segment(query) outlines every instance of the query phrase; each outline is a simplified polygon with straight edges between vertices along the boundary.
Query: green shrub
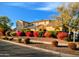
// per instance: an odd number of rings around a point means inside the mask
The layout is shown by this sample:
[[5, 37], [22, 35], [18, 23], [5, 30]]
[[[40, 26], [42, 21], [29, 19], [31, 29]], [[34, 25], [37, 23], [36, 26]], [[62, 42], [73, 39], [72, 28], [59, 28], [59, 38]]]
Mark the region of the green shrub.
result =
[[49, 31], [52, 35], [52, 37], [56, 38], [57, 34], [57, 31]]
[[22, 31], [21, 36], [25, 36], [25, 32]]
[[16, 32], [11, 32], [10, 35], [12, 36], [16, 36]]
[[67, 37], [65, 38], [64, 39], [64, 40], [69, 42], [74, 40], [72, 39], [71, 39]]
[[39, 32], [39, 37], [42, 37], [44, 32], [42, 31]]
[[22, 29], [21, 31], [25, 33], [31, 31], [30, 29]]
[[[71, 42], [74, 40], [72, 39], [67, 37], [63, 39], [66, 41]], [[75, 39], [75, 42], [79, 42], [79, 39]]]
[[6, 31], [5, 34], [7, 36], [11, 36], [10, 33], [10, 31]]

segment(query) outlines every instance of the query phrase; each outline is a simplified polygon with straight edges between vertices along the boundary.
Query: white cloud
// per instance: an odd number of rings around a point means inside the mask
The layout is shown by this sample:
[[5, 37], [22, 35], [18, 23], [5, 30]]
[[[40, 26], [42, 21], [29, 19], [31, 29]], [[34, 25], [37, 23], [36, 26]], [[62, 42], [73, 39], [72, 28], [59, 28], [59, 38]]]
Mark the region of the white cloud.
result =
[[32, 5], [36, 3], [34, 2], [5, 2], [1, 4], [0, 2], [0, 5], [5, 6], [17, 7], [26, 8], [27, 7], [28, 8], [32, 6]]
[[10, 3], [3, 3], [3, 5], [8, 6], [13, 6], [17, 7], [26, 8], [34, 10], [39, 10], [48, 11], [55, 10], [57, 7], [58, 6], [63, 3], [59, 2], [45, 2], [41, 3], [35, 2], [27, 2], [29, 3], [23, 2], [18, 2], [20, 3], [16, 2], [12, 2]]
[[16, 26], [12, 26], [11, 29], [17, 28], [16, 27]]
[[36, 10], [51, 10], [51, 8], [47, 7], [42, 7], [40, 8], [36, 8]]
[[58, 6], [62, 3], [58, 2], [60, 3], [51, 2], [50, 3], [46, 3], [44, 6], [44, 7], [35, 8], [35, 10], [41, 10], [46, 11], [50, 11], [57, 8], [57, 6]]

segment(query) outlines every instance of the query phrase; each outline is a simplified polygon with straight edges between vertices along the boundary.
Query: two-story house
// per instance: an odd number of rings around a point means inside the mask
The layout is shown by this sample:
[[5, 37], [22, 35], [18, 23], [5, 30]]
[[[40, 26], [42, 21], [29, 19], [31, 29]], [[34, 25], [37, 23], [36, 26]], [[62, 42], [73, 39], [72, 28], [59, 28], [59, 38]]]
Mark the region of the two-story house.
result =
[[62, 28], [61, 26], [62, 24], [60, 20], [42, 20], [31, 22], [27, 22], [20, 20], [19, 20], [15, 23], [17, 24], [16, 27], [18, 30], [26, 28], [28, 28], [32, 30], [37, 30], [38, 32], [39, 29], [43, 29], [41, 30], [45, 29], [49, 31], [60, 30], [61, 32]]

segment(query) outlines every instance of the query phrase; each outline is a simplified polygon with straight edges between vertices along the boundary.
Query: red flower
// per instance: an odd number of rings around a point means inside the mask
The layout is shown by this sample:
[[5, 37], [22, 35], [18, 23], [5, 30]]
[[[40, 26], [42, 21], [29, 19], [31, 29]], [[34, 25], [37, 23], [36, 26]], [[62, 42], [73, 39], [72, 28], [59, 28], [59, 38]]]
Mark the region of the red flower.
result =
[[33, 33], [34, 37], [38, 37], [39, 35], [40, 34], [36, 31]]
[[3, 36], [3, 32], [0, 32], [0, 36]]
[[26, 36], [29, 37], [31, 37], [31, 32], [26, 32]]
[[64, 40], [64, 38], [68, 36], [68, 33], [64, 32], [60, 32], [57, 34], [57, 38], [63, 40]]
[[51, 33], [49, 32], [45, 32], [44, 35], [44, 37], [51, 37]]
[[21, 36], [22, 32], [18, 31], [16, 31], [16, 34], [17, 36]]

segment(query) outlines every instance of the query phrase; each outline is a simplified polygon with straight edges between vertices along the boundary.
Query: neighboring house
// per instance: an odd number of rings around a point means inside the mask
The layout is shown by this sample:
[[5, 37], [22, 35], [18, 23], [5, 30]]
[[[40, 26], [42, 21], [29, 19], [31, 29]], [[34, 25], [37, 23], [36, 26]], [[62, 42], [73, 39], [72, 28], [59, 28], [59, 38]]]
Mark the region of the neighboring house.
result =
[[26, 28], [33, 25], [33, 24], [25, 21], [19, 20], [16, 22], [16, 29], [19, 30]]
[[17, 24], [16, 27], [18, 30], [26, 28], [28, 28], [32, 30], [37, 30], [38, 31], [40, 29], [45, 29], [49, 31], [55, 30], [59, 31], [60, 30], [61, 32], [62, 28], [61, 25], [62, 25], [61, 21], [57, 20], [43, 20], [32, 22], [28, 23], [30, 22], [21, 21], [23, 20], [19, 20], [15, 23]]

